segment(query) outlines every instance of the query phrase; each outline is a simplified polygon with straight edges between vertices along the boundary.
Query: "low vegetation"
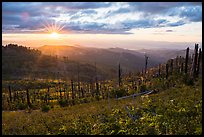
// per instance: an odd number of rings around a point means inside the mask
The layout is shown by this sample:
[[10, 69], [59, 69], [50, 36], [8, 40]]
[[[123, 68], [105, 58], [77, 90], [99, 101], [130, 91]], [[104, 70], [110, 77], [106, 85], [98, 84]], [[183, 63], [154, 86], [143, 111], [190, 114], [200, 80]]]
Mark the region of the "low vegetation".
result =
[[110, 103], [108, 100], [104, 100], [71, 106], [65, 107], [56, 106], [50, 110], [50, 106], [44, 106], [43, 111], [39, 110], [32, 110], [30, 113], [29, 110], [5, 112], [2, 113], [2, 130], [3, 134], [21, 135], [22, 134], [26, 135], [39, 134], [81, 134], [103, 134], [107, 135], [109, 134], [152, 135], [188, 135], [186, 134], [195, 135], [202, 134], [202, 79], [201, 78], [193, 85], [187, 85], [181, 82], [176, 85], [175, 86], [155, 94], [146, 95], [137, 97], [133, 100], [132, 98], [123, 100], [110, 99]]
[[[123, 134], [128, 135], [201, 135], [202, 133], [202, 71], [198, 71], [202, 69], [202, 63], [199, 59], [201, 56], [201, 50], [199, 50], [199, 57], [197, 51], [194, 60], [198, 57], [198, 61], [187, 62], [185, 66], [183, 64], [183, 58], [168, 61], [167, 64], [163, 64], [157, 67], [145, 70], [146, 74], [140, 73], [136, 74], [121, 75], [121, 69], [119, 64], [118, 74], [118, 79], [114, 79], [103, 81], [98, 80], [97, 72], [91, 81], [70, 80], [65, 81], [61, 80], [28, 80], [3, 80], [2, 85], [2, 135], [84, 135], [88, 134], [95, 135], [119, 135]], [[150, 90], [152, 94], [143, 94]], [[135, 97], [130, 95], [134, 95], [137, 94]]]

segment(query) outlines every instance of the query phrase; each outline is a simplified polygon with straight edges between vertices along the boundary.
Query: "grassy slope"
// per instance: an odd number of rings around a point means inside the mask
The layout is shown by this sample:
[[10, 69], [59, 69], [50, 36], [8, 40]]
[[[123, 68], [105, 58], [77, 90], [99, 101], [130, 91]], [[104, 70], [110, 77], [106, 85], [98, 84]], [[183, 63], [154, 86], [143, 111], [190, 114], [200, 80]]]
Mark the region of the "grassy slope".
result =
[[[30, 113], [24, 111], [12, 112], [2, 112], [2, 133], [5, 134], [201, 134], [202, 130], [202, 81], [200, 77], [197, 83], [193, 86], [179, 85], [179, 84], [172, 88], [162, 91], [157, 94], [150, 95], [147, 97], [137, 97], [134, 103], [132, 99], [121, 100], [117, 102], [113, 99], [111, 99], [111, 111], [108, 107], [108, 101], [106, 100], [62, 108], [57, 108], [51, 109], [47, 114], [38, 110], [33, 111]], [[131, 106], [130, 113], [139, 118], [134, 121], [128, 117], [125, 107], [127, 104]]]

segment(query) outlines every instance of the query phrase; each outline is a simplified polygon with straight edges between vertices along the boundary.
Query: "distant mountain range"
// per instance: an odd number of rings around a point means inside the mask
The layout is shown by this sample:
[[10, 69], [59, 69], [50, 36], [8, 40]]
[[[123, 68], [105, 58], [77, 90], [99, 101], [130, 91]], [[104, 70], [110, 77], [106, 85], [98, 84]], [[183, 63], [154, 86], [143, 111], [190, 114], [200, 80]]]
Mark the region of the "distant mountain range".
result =
[[[79, 45], [75, 46], [56, 46], [48, 45], [40, 47], [36, 49], [29, 48], [10, 44], [12, 45], [2, 46], [2, 79], [11, 79], [34, 78], [46, 78], [55, 79], [62, 78], [78, 80], [77, 79], [79, 73], [81, 80], [94, 80], [97, 73], [98, 79], [108, 79], [117, 78], [118, 72], [118, 67], [119, 62], [122, 70], [122, 74], [130, 72], [136, 72], [140, 71], [144, 68], [145, 62], [145, 55], [149, 57], [148, 64], [148, 68], [156, 66], [161, 63], [165, 63], [168, 59], [173, 58], [177, 56], [185, 56], [185, 50], [146, 50], [146, 49], [135, 51], [137, 50], [131, 50], [119, 48], [114, 48], [104, 49], [87, 47], [83, 47]], [[193, 50], [190, 50], [190, 54], [192, 54]]]
[[[153, 67], [158, 65], [158, 64], [166, 62], [167, 60], [171, 58], [175, 58], [177, 56], [185, 56], [185, 54], [186, 50], [161, 49], [159, 50], [149, 50], [145, 49], [139, 50], [131, 50], [120, 48], [113, 48], [105, 49], [88, 47], [84, 47], [77, 45], [78, 46], [61, 45], [63, 46], [57, 45], [44, 45], [46, 46], [39, 47], [38, 50], [40, 50], [43, 54], [56, 56], [65, 56], [72, 60], [83, 62], [86, 62], [92, 64], [96, 63], [99, 67], [106, 69], [117, 69], [118, 63], [120, 63], [123, 70], [124, 71], [140, 71], [144, 68], [145, 60], [145, 53], [149, 58], [148, 63], [148, 67]], [[193, 50], [190, 50], [191, 55], [192, 54]]]
[[[186, 49], [181, 50], [171, 49], [159, 49], [155, 50], [143, 49], [144, 50], [140, 50], [137, 52], [145, 53], [151, 57], [149, 58], [152, 58], [154, 60], [158, 60], [162, 62], [165, 62], [170, 59], [179, 56], [185, 57], [186, 55]], [[192, 50], [188, 50], [190, 51], [190, 55], [192, 55], [194, 51]]]

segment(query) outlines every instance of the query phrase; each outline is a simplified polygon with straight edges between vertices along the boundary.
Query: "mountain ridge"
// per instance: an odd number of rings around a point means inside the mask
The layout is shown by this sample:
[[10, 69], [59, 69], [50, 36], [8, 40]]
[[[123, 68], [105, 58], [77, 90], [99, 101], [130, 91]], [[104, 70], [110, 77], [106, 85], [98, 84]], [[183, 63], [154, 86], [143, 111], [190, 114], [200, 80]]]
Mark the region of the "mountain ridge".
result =
[[[169, 49], [151, 50], [147, 49], [139, 50], [133, 50], [125, 49], [117, 47], [113, 48], [109, 48], [105, 49], [101, 48], [87, 47], [79, 45], [78, 46], [60, 45], [51, 45], [45, 45], [38, 48], [43, 54], [51, 55], [56, 56], [65, 56], [72, 60], [90, 63], [95, 64], [93, 63], [97, 63], [100, 67], [105, 67], [110, 69], [115, 68], [117, 68], [118, 63], [120, 63], [123, 69], [127, 71], [141, 71], [144, 67], [145, 56], [146, 54], [149, 58], [148, 63], [148, 67], [153, 67], [165, 62], [169, 59], [171, 58], [175, 58], [177, 56], [185, 56], [185, 49], [181, 50], [173, 49]], [[190, 54], [192, 54], [193, 50], [190, 50]]]

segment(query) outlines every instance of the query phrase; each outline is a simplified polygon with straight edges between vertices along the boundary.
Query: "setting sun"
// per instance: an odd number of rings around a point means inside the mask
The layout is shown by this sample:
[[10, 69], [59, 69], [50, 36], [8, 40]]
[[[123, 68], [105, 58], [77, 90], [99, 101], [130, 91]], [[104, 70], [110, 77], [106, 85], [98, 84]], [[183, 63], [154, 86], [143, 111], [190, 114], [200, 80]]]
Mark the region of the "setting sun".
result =
[[60, 35], [56, 32], [52, 32], [51, 35], [52, 38], [58, 38], [59, 36]]

